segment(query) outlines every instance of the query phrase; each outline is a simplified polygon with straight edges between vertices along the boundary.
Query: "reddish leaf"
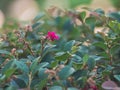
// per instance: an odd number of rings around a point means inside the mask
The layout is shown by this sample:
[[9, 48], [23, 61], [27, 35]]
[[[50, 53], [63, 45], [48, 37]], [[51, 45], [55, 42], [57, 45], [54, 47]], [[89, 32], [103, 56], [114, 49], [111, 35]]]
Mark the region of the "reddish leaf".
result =
[[107, 90], [113, 90], [117, 87], [118, 87], [116, 83], [110, 80], [109, 81], [105, 81], [102, 85], [102, 89], [103, 88]]

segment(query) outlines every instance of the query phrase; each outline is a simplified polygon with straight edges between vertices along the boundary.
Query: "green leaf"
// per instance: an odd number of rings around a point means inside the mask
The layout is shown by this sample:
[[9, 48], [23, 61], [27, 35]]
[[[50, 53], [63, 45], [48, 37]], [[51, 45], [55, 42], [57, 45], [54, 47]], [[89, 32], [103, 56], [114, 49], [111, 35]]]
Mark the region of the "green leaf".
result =
[[86, 64], [89, 58], [88, 54], [86, 54], [85, 56], [84, 54], [83, 60], [83, 64]]
[[44, 22], [40, 21], [37, 22], [32, 25], [32, 28], [36, 30], [37, 29], [42, 25], [44, 24]]
[[[20, 88], [24, 88], [27, 87], [28, 83], [26, 84], [25, 80], [27, 79], [23, 80], [20, 78], [16, 78], [11, 81], [11, 86], [15, 86]], [[24, 78], [26, 78], [25, 76]]]
[[16, 59], [15, 64], [17, 69], [19, 69], [24, 73], [29, 73], [29, 69], [27, 65], [23, 62], [21, 61], [17, 61]]
[[44, 68], [40, 68], [38, 73], [38, 77], [42, 80], [48, 77], [48, 76], [49, 75], [44, 72], [48, 69]]
[[115, 77], [119, 82], [120, 80], [120, 75], [114, 75], [114, 79]]
[[73, 68], [74, 66], [75, 70], [78, 70], [82, 68], [83, 64], [81, 63], [73, 62]]
[[49, 65], [49, 63], [47, 62], [43, 62], [39, 64], [40, 68], [43, 68]]
[[96, 61], [98, 61], [102, 59], [104, 57], [95, 55], [90, 55], [90, 58], [92, 58]]
[[100, 54], [99, 55], [103, 57], [101, 58], [105, 58], [107, 61], [109, 59], [109, 55], [105, 52], [100, 52]]
[[6, 76], [4, 75], [0, 75], [0, 83], [4, 80]]
[[38, 64], [40, 57], [36, 57], [38, 58], [35, 58], [30, 66], [30, 70], [33, 74], [36, 73], [37, 69], [38, 71]]
[[87, 76], [82, 76], [84, 77], [80, 77], [77, 82], [79, 85], [79, 87], [84, 88], [84, 87], [86, 84], [87, 80]]
[[86, 24], [91, 25], [95, 24], [96, 20], [95, 17], [89, 17], [85, 19]]
[[51, 61], [50, 68], [56, 67], [57, 66], [59, 61], [57, 60], [52, 62]]
[[88, 49], [88, 47], [84, 46], [80, 46], [78, 50], [78, 54], [79, 52], [80, 56], [84, 56], [85, 54], [89, 52]]
[[68, 57], [69, 59], [70, 54], [67, 52], [59, 52], [57, 53], [56, 54], [55, 59], [61, 61], [65, 61]]
[[0, 50], [0, 54], [5, 54], [10, 55], [10, 52], [9, 52], [5, 50]]
[[67, 51], [71, 51], [72, 47], [75, 43], [75, 40], [73, 40], [68, 42], [67, 42], [64, 47], [64, 50]]
[[37, 90], [43, 90], [43, 88], [47, 83], [48, 80], [46, 79], [48, 78], [41, 80], [39, 84], [38, 82], [37, 86], [36, 84]]
[[80, 13], [81, 19], [82, 17], [83, 21], [86, 16], [86, 12], [84, 11]]
[[10, 86], [5, 89], [6, 90], [19, 90], [17, 88], [13, 86]]
[[94, 11], [100, 15], [104, 15], [106, 13], [100, 8], [99, 8]]
[[88, 68], [89, 70], [93, 70], [95, 66], [96, 63], [94, 59], [92, 58], [89, 59], [87, 65], [88, 63]]
[[114, 19], [115, 20], [120, 21], [120, 17], [119, 19], [120, 15], [120, 13], [118, 12], [112, 12], [107, 15], [107, 16]]
[[0, 90], [5, 90], [2, 88], [0, 88]]
[[42, 55], [44, 58], [45, 56], [46, 55], [50, 52], [56, 51], [55, 50], [56, 45], [46, 45], [44, 48]]
[[65, 67], [61, 69], [61, 70], [58, 74], [60, 79], [64, 80], [68, 78], [70, 75], [74, 73], [75, 69], [69, 66], [65, 66]]
[[33, 20], [33, 22], [35, 22], [41, 19], [45, 14], [41, 12], [41, 13], [38, 14]]
[[103, 42], [95, 42], [97, 43], [93, 43], [93, 45], [102, 49], [105, 50], [107, 49], [107, 45]]
[[16, 79], [17, 78], [24, 81], [26, 85], [28, 85], [29, 79], [28, 75], [24, 74], [22, 75], [16, 75]]
[[16, 51], [17, 53], [22, 54], [24, 52], [22, 51], [24, 50], [20, 49]]
[[14, 68], [14, 60], [10, 60], [2, 69], [2, 73], [5, 73], [8, 69], [13, 68]]
[[117, 44], [111, 47], [113, 48], [110, 49], [110, 53], [113, 54], [114, 54], [119, 50], [120, 46], [119, 43], [117, 46]]
[[88, 25], [89, 25], [90, 29], [93, 31], [95, 27], [96, 21], [95, 17], [89, 17], [85, 19], [85, 23]]
[[86, 16], [86, 12], [84, 11], [79, 13], [79, 17], [78, 18], [82, 21], [80, 22], [84, 22], [84, 20]]
[[120, 23], [117, 21], [110, 21], [108, 24], [110, 28], [110, 29], [114, 31], [114, 33], [120, 33]]
[[73, 30], [73, 24], [71, 20], [71, 18], [70, 20], [69, 18], [65, 20], [64, 23], [63, 27], [64, 33], [64, 34]]
[[82, 62], [82, 58], [78, 55], [74, 55], [71, 60], [72, 60], [72, 62], [78, 63], [78, 64]]
[[7, 78], [8, 78], [15, 72], [16, 68], [8, 68], [8, 70], [4, 73], [6, 77]]
[[71, 87], [66, 90], [79, 90], [77, 88]]
[[72, 46], [71, 50], [72, 52], [71, 53], [73, 54], [77, 52], [78, 48], [78, 46]]
[[81, 78], [88, 75], [88, 70], [77, 70], [77, 71], [72, 74], [72, 75], [76, 81], [80, 78]]
[[63, 90], [61, 86], [54, 86], [50, 87], [50, 89], [48, 90]]
[[107, 70], [106, 70], [102, 72], [102, 76], [105, 76], [110, 75], [111, 72]]

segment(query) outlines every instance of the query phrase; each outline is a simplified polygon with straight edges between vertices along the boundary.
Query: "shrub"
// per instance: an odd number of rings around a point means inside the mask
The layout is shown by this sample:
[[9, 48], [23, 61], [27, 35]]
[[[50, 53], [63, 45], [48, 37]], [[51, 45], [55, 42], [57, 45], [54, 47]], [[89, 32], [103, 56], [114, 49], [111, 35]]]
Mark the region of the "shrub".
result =
[[[58, 11], [56, 17], [53, 17], [49, 11], [47, 14], [41, 12], [39, 15], [34, 18], [30, 25], [17, 27], [19, 29], [14, 31], [6, 33], [1, 35], [0, 40], [0, 89], [11, 90], [16, 90], [20, 89], [27, 90], [79, 90], [77, 89], [83, 90], [87, 90], [91, 89], [93, 90], [109, 89], [117, 88], [120, 83], [120, 73], [119, 69], [120, 65], [120, 43], [120, 22], [119, 18], [120, 14], [117, 12], [112, 12], [107, 14], [101, 9], [91, 10], [87, 8], [83, 8], [89, 10], [90, 14], [87, 17], [85, 11], [80, 12], [72, 11], [64, 11], [64, 13], [61, 9], [54, 7]], [[102, 28], [96, 34], [96, 28]]]

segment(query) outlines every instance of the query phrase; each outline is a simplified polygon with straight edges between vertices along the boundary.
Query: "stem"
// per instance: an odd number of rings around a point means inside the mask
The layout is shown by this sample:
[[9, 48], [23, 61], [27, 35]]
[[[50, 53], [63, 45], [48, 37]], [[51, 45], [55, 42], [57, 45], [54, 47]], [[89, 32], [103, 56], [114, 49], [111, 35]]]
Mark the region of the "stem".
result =
[[23, 39], [24, 44], [27, 45], [28, 48], [31, 54], [34, 56], [34, 53], [32, 49], [28, 43], [25, 43], [27, 42]]
[[113, 57], [110, 50], [111, 50], [111, 46], [109, 46], [109, 41], [107, 41], [107, 49], [106, 53], [108, 54], [110, 60], [109, 64], [112, 65], [113, 61]]
[[40, 54], [39, 54], [41, 58], [40, 57], [39, 64], [40, 62], [44, 56], [43, 51], [46, 43], [46, 39], [41, 39], [40, 41], [41, 45]]
[[111, 66], [113, 62], [113, 58], [111, 54], [110, 55], [110, 64]]
[[44, 42], [45, 41], [41, 40], [41, 50], [40, 55], [42, 58], [42, 54], [44, 49]]
[[39, 58], [38, 63], [40, 63], [42, 59], [43, 55], [42, 55], [44, 48], [44, 44], [43, 40], [40, 40], [41, 44], [40, 55], [39, 53], [40, 59]]
[[32, 80], [32, 73], [30, 72], [29, 76], [28, 74], [29, 78], [29, 83], [27, 88], [29, 89], [27, 90], [30, 90], [30, 88]]
[[28, 43], [27, 46], [31, 54], [34, 56], [34, 53]]

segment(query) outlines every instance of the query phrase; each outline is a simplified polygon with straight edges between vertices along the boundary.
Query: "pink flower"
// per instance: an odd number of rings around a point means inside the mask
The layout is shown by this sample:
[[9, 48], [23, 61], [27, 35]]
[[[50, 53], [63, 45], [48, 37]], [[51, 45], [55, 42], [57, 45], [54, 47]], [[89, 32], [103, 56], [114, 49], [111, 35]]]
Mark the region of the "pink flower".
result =
[[53, 31], [49, 31], [46, 36], [47, 39], [53, 41], [55, 40], [59, 40], [59, 36]]

